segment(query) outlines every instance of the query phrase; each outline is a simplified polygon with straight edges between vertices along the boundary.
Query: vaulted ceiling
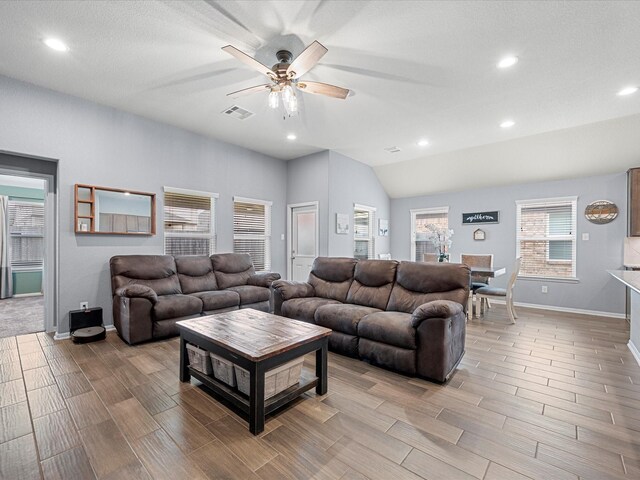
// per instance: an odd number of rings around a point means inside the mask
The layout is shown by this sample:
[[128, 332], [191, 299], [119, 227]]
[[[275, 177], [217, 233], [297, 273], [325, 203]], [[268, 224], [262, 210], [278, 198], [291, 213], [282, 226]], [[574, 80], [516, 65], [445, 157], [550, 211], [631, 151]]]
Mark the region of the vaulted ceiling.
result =
[[[621, 98], [615, 94], [622, 88], [640, 83], [640, 2], [507, 2], [337, 1], [317, 0], [309, 1], [63, 1], [0, 1], [0, 74], [101, 103], [259, 151], [278, 158], [290, 159], [325, 149], [334, 150], [386, 172], [393, 163], [400, 169], [426, 162], [432, 156], [640, 113], [640, 93]], [[296, 56], [315, 39], [330, 50], [304, 78], [347, 87], [354, 92], [345, 101], [301, 93], [301, 112], [290, 119], [267, 107], [266, 92], [231, 100], [226, 93], [264, 83], [265, 78], [220, 50], [230, 43], [269, 66], [276, 63], [275, 52], [286, 48]], [[243, 121], [220, 113], [235, 104], [256, 114]], [[51, 36], [65, 41], [71, 49], [65, 53], [53, 52], [41, 42]], [[497, 61], [508, 55], [516, 55], [520, 62], [508, 69], [496, 68]], [[508, 130], [498, 126], [506, 118], [516, 123]], [[384, 148], [398, 146], [398, 153], [388, 153]], [[290, 132], [297, 135], [295, 142], [285, 139]], [[417, 145], [422, 138], [430, 141], [428, 146]], [[396, 192], [400, 184], [387, 188]]]

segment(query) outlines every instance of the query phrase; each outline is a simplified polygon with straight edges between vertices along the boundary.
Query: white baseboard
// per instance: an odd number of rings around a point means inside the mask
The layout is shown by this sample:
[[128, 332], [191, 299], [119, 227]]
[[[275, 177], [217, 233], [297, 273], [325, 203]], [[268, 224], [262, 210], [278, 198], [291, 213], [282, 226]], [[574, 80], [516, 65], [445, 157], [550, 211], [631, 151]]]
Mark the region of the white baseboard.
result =
[[43, 296], [43, 293], [39, 292], [40, 293], [27, 293], [19, 294], [15, 294], [10, 298], [19, 298], [28, 297]]
[[[70, 338], [70, 334], [69, 332], [59, 333], [57, 332], [54, 336], [54, 340], [63, 340], [68, 339]], [[105, 328], [106, 331], [114, 331], [115, 327], [112, 325], [106, 325]]]
[[[545, 305], [514, 302], [514, 307], [519, 307], [528, 308], [551, 311], [580, 314], [585, 315], [600, 316], [612, 318], [623, 319], [625, 318], [625, 314], [621, 313], [606, 312], [590, 310]], [[491, 298], [491, 303], [502, 304], [506, 304], [506, 301], [502, 300], [498, 300]]]
[[640, 364], [640, 352], [636, 346], [635, 346], [631, 340], [629, 340], [628, 345], [628, 347], [635, 359], [638, 364], [639, 366]]

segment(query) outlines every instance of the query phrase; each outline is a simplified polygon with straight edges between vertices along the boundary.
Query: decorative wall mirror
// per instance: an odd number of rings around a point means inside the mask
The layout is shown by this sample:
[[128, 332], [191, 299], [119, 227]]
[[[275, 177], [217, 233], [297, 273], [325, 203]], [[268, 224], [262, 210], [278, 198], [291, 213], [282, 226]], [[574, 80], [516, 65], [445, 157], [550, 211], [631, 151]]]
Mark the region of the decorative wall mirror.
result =
[[83, 234], [154, 235], [156, 231], [156, 203], [155, 194], [90, 185], [75, 184], [75, 232]]

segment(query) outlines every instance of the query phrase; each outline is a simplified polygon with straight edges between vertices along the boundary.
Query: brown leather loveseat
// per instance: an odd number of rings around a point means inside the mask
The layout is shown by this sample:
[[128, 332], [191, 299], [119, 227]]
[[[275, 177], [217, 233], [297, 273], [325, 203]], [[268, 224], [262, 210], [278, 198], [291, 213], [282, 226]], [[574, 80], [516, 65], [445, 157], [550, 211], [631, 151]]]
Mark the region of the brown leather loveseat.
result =
[[334, 258], [320, 257], [315, 260], [307, 282], [274, 281], [272, 285], [274, 314], [314, 323], [332, 329], [328, 344], [331, 350], [354, 357], [413, 376], [419, 376], [441, 382], [446, 381], [464, 354], [466, 318], [465, 310], [469, 293], [470, 269], [464, 264], [401, 262], [386, 260], [357, 260], [350, 258]]
[[252, 308], [265, 311], [269, 311], [270, 284], [280, 278], [279, 274], [270, 272], [256, 273], [249, 254], [223, 253], [210, 256], [130, 255], [112, 257], [110, 261], [114, 324], [119, 334], [127, 343], [131, 344], [179, 334], [176, 321], [243, 308]]

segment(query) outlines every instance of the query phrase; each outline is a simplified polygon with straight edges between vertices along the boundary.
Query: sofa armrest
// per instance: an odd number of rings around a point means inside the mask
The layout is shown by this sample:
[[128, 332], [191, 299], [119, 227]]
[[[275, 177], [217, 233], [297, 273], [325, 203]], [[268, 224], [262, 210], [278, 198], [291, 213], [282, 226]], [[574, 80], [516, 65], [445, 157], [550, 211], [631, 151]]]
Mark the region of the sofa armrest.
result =
[[450, 318], [464, 312], [464, 306], [458, 303], [448, 300], [436, 300], [421, 305], [415, 309], [412, 315], [412, 326], [416, 328], [425, 320], [431, 318]]
[[276, 315], [282, 315], [282, 311], [281, 308], [284, 301], [294, 298], [298, 298], [311, 297], [315, 295], [315, 290], [313, 286], [305, 282], [294, 282], [282, 280], [277, 280], [271, 284], [270, 307], [270, 311]]
[[271, 284], [276, 294], [277, 292], [283, 300], [288, 300], [294, 298], [298, 298], [311, 297], [315, 295], [315, 290], [313, 286], [306, 282], [297, 282], [281, 280], [277, 280]]
[[269, 288], [274, 281], [278, 280], [282, 277], [279, 273], [271, 272], [260, 272], [262, 273], [257, 273], [250, 276], [247, 281], [247, 284], [250, 285]]
[[120, 297], [135, 298], [145, 298], [149, 300], [152, 304], [156, 303], [158, 299], [156, 292], [149, 287], [142, 285], [137, 284], [127, 285], [128, 286], [121, 287], [116, 290], [115, 295]]

